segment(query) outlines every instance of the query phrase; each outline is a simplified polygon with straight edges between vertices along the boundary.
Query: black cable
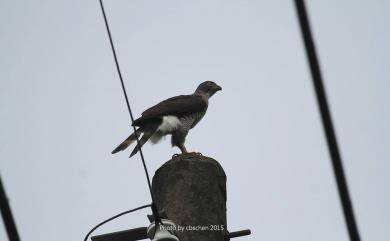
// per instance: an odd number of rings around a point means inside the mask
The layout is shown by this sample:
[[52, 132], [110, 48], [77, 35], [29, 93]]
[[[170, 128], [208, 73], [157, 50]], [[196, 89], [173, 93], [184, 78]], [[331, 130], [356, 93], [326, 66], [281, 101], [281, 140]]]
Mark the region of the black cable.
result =
[[8, 201], [3, 184], [2, 183], [1, 176], [0, 179], [0, 209], [2, 216], [4, 224], [9, 240], [10, 241], [20, 241], [19, 235], [16, 226]]
[[326, 138], [332, 162], [333, 169], [336, 179], [340, 198], [349, 235], [351, 241], [359, 241], [360, 239], [358, 230], [346, 181], [342, 164], [341, 156], [339, 150], [328, 104], [322, 78], [314, 44], [311, 33], [309, 22], [306, 11], [304, 1], [302, 0], [295, 0], [295, 4], [306, 49], [306, 52], [309, 63], [317, 100], [321, 115], [323, 126], [326, 136]]
[[84, 239], [84, 241], [87, 241], [90, 234], [94, 231], [99, 227], [108, 222], [114, 219], [129, 213], [145, 208], [150, 207], [152, 206], [149, 203], [148, 205], [144, 205], [134, 209], [123, 212], [112, 217], [100, 223], [90, 230], [87, 234]]
[[[134, 123], [134, 119], [130, 105], [122, 76], [120, 69], [119, 64], [116, 53], [111, 34], [107, 18], [105, 12], [104, 6], [102, 0], [99, 0], [101, 8], [105, 23], [106, 28], [108, 35], [115, 62], [117, 71], [118, 73], [122, 88], [125, 98], [128, 110], [132, 123]], [[161, 222], [161, 220], [158, 214], [156, 206], [154, 200], [151, 184], [149, 174], [146, 165], [144, 157], [140, 143], [138, 134], [134, 125], [133, 128], [136, 138], [137, 144], [139, 147], [139, 151], [146, 176], [150, 193], [152, 201], [152, 210], [155, 220], [156, 223]]]

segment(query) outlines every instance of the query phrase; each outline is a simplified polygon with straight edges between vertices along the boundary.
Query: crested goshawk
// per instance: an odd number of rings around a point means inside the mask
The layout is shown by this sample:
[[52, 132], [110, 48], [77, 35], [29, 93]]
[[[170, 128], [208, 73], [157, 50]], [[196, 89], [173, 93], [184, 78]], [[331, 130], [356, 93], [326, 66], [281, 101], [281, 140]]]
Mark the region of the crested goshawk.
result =
[[[194, 93], [189, 95], [181, 95], [170, 98], [159, 103], [143, 112], [141, 117], [135, 120], [132, 125], [138, 127], [136, 131], [138, 136], [142, 136], [139, 141], [139, 145], [135, 147], [130, 156], [131, 157], [150, 139], [154, 143], [159, 142], [164, 135], [171, 135], [171, 145], [179, 147], [182, 153], [188, 153], [184, 145], [185, 139], [190, 129], [192, 129], [202, 118], [205, 114], [208, 106], [208, 102], [209, 98], [222, 88], [212, 81], [207, 81], [200, 84]], [[126, 149], [131, 144], [136, 140], [136, 133], [134, 132], [116, 148], [111, 152], [113, 154]]]

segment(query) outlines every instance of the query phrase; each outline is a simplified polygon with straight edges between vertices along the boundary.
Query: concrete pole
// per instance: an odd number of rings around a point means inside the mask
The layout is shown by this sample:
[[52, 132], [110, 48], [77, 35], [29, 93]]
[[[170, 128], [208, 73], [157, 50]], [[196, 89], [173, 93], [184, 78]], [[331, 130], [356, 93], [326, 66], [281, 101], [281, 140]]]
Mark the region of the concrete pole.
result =
[[168, 219], [172, 220], [177, 226], [175, 232], [180, 241], [223, 241], [226, 230], [226, 176], [224, 171], [220, 164], [215, 160], [211, 158], [193, 153], [189, 154], [175, 156], [156, 171], [155, 175], [153, 178], [152, 187], [156, 204], [160, 212], [163, 208], [167, 215]]

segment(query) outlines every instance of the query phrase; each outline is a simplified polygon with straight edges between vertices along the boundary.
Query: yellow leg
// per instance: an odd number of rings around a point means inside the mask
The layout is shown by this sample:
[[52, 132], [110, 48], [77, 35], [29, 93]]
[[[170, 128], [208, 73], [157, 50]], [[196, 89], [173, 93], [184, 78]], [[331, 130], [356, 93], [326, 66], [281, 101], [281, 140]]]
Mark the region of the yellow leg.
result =
[[179, 146], [180, 150], [181, 150], [182, 154], [188, 153], [186, 148], [185, 148], [184, 144], [183, 144]]

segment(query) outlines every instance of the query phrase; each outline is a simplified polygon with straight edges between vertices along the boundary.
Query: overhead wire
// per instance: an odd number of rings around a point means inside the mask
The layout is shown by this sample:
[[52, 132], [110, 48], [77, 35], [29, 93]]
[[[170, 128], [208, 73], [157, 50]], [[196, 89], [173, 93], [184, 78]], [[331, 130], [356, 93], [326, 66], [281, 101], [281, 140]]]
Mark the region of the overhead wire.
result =
[[149, 203], [148, 205], [144, 205], [137, 208], [126, 211], [118, 214], [105, 220], [98, 224], [89, 231], [86, 235], [84, 239], [84, 241], [87, 241], [89, 236], [98, 228], [104, 224], [126, 214], [131, 213], [135, 211], [137, 211], [151, 206]]
[[[116, 68], [120, 81], [122, 89], [126, 102], [127, 107], [130, 117], [132, 123], [134, 123], [134, 119], [125, 86], [121, 72], [119, 64], [112, 37], [107, 18], [103, 2], [102, 0], [99, 0], [101, 9], [103, 16], [106, 28], [108, 35], [111, 48], [115, 62]], [[138, 132], [136, 130], [136, 126], [132, 125], [136, 138], [137, 145], [139, 146], [139, 151], [143, 166], [147, 180], [148, 186], [152, 201], [152, 205], [151, 207], [156, 224], [161, 222], [155, 202], [152, 190], [152, 188], [148, 171], [145, 161], [144, 155], [142, 150], [139, 138]]]
[[335, 176], [341, 203], [349, 235], [350, 241], [360, 241], [359, 231], [357, 226], [350, 196], [342, 164], [341, 156], [339, 150], [330, 112], [327, 101], [319, 64], [314, 43], [312, 36], [308, 17], [306, 11], [304, 0], [295, 0], [295, 4], [301, 30], [312, 77], [313, 83], [320, 112], [324, 130]]
[[5, 192], [5, 188], [4, 188], [0, 175], [0, 209], [2, 216], [6, 232], [7, 232], [8, 237], [9, 241], [20, 241], [20, 239], [16, 225], [15, 221], [13, 217], [11, 209], [9, 205], [7, 196]]

